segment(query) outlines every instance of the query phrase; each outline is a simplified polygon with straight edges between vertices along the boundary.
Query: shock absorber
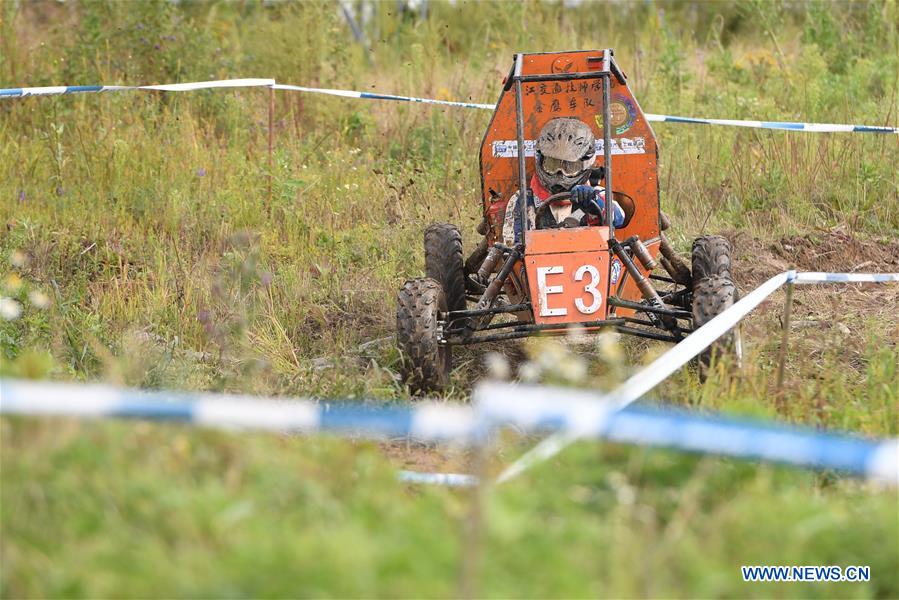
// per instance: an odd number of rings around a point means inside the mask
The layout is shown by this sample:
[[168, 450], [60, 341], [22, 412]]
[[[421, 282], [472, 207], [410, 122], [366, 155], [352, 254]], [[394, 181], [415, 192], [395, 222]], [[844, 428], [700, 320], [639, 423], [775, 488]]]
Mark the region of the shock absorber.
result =
[[[621, 243], [614, 239], [609, 239], [609, 245], [621, 261], [628, 274], [634, 280], [644, 299], [651, 305], [657, 308], [665, 308], [665, 305], [658, 293], [648, 280], [644, 277], [634, 262], [624, 249]], [[649, 319], [655, 324], [669, 331], [679, 339], [683, 336], [675, 318], [646, 311]]]
[[659, 216], [660, 226], [660, 252], [659, 261], [663, 267], [676, 282], [689, 288], [692, 283], [692, 276], [690, 270], [677, 254], [663, 232], [670, 228], [670, 220], [664, 212], [660, 212]]
[[636, 235], [631, 239], [630, 246], [634, 254], [647, 271], [651, 271], [658, 265], [652, 257], [648, 250], [637, 235]]
[[677, 283], [689, 287], [692, 282], [692, 277], [689, 269], [679, 257], [671, 245], [664, 233], [660, 233], [661, 240], [660, 245], [661, 261], [662, 265], [665, 269]]
[[489, 277], [494, 271], [497, 263], [503, 253], [502, 251], [494, 245], [490, 247], [485, 258], [477, 272], [477, 277], [480, 283], [486, 282]]

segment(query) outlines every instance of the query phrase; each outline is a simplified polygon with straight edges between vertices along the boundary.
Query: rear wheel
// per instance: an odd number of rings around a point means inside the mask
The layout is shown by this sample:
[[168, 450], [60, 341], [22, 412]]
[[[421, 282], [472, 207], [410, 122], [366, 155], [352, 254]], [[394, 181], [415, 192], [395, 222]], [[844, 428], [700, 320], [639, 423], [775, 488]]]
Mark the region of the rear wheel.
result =
[[429, 226], [426, 230], [424, 236], [425, 264], [426, 276], [439, 282], [443, 289], [446, 299], [448, 309], [452, 311], [465, 309], [466, 303], [462, 240], [460, 232], [456, 226], [448, 223], [440, 223]]
[[692, 279], [695, 284], [706, 278], [713, 276], [720, 276], [732, 278], [731, 265], [731, 256], [732, 248], [730, 242], [722, 236], [701, 236], [694, 241], [692, 247]]
[[397, 322], [397, 342], [402, 362], [401, 373], [403, 380], [415, 395], [441, 390], [448, 384], [451, 367], [451, 347], [439, 343], [439, 313], [447, 310], [446, 298], [440, 284], [436, 280], [428, 278], [407, 280], [398, 295]]
[[[728, 276], [713, 275], [699, 280], [694, 280], [692, 304], [693, 322], [695, 330], [726, 310], [738, 300], [738, 292], [736, 286]], [[739, 367], [742, 359], [742, 349], [739, 324], [734, 329], [728, 332], [701, 353], [698, 358], [700, 380], [704, 382], [707, 378], [714, 358], [726, 355], [732, 355], [735, 366]]]

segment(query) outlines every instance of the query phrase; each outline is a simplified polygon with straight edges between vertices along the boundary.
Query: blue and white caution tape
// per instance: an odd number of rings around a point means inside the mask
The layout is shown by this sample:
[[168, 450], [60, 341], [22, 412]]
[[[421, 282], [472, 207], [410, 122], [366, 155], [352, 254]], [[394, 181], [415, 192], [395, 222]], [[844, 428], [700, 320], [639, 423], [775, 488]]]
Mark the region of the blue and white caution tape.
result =
[[788, 464], [807, 468], [836, 470], [895, 485], [899, 479], [899, 439], [873, 440], [843, 434], [754, 421], [693, 414], [683, 410], [631, 406], [617, 411], [599, 395], [559, 388], [484, 383], [476, 392], [476, 400], [490, 424], [510, 426], [524, 432], [561, 431], [574, 439], [598, 438], [644, 446], [658, 446], [745, 459]]
[[69, 86], [30, 87], [0, 89], [0, 98], [8, 98], [73, 94], [82, 93], [97, 93], [115, 91], [129, 91], [136, 90], [177, 92], [219, 88], [258, 87], [271, 87], [275, 85], [275, 79], [231, 79], [223, 80], [140, 86], [123, 86], [91, 85]]
[[[880, 126], [835, 124], [742, 120], [697, 118], [645, 113], [644, 116], [647, 121], [676, 123], [699, 124], [794, 131], [846, 133], [888, 133], [899, 134], [899, 128]], [[495, 104], [448, 101], [416, 97], [347, 90], [328, 89], [276, 84], [275, 89], [313, 93], [360, 99], [387, 100], [451, 106], [495, 111]], [[634, 153], [623, 151], [619, 153]]]
[[798, 131], [822, 133], [868, 133], [899, 134], [899, 128], [883, 126], [790, 122], [698, 118], [653, 114], [644, 114], [647, 121], [675, 123], [698, 124], [792, 131]]
[[478, 484], [478, 477], [466, 474], [444, 473], [430, 473], [404, 470], [398, 472], [398, 476], [399, 480], [407, 483], [430, 485], [437, 485], [451, 487], [470, 487]]
[[[406, 102], [486, 110], [495, 110], [495, 104], [442, 100], [419, 97], [325, 88], [317, 88], [276, 83], [273, 79], [233, 79], [227, 80], [143, 86], [115, 86], [93, 85], [6, 88], [0, 90], [0, 99], [20, 97], [135, 90], [178, 91], [189, 91], [202, 89], [244, 87], [268, 87], [279, 90], [329, 95], [347, 98]], [[714, 125], [792, 131], [844, 133], [872, 133], [899, 134], [899, 128], [885, 126], [744, 120], [699, 118], [645, 113], [646, 121], [659, 122]]]
[[789, 271], [787, 274], [788, 278], [787, 282], [804, 283], [810, 284], [817, 283], [878, 283], [899, 282], [899, 273], [866, 274], [858, 273], [837, 273], [815, 272], [801, 272]]
[[134, 418], [181, 422], [207, 427], [230, 429], [256, 429], [300, 433], [333, 432], [377, 438], [405, 438], [427, 441], [463, 441], [474, 431], [475, 421], [471, 408], [443, 403], [421, 403], [413, 406], [369, 408], [349, 403], [324, 404], [305, 399], [281, 399], [201, 393], [132, 390], [103, 385], [36, 382], [0, 379], [0, 413], [88, 418]]
[[[469, 442], [482, 439], [477, 433], [507, 425], [523, 432], [559, 431], [580, 438], [602, 438], [624, 443], [665, 447], [747, 459], [790, 464], [807, 468], [835, 470], [895, 485], [899, 472], [899, 440], [868, 440], [854, 436], [710, 416], [696, 416], [684, 411], [629, 407], [618, 412], [589, 392], [547, 387], [484, 384], [475, 391], [476, 407], [442, 404], [370, 408], [347, 405], [324, 405], [305, 400], [278, 400], [239, 396], [131, 390], [95, 385], [0, 380], [0, 413], [9, 414], [89, 418], [112, 417], [181, 422], [214, 428], [303, 432], [330, 432], [378, 438], [408, 437], [421, 440]], [[398, 475], [403, 482], [465, 487], [477, 484], [476, 476], [451, 473], [422, 473], [403, 471]]]
[[295, 91], [330, 95], [348, 98], [360, 99], [383, 100], [450, 106], [456, 107], [478, 109], [494, 110], [496, 105], [432, 99], [416, 97], [347, 90], [313, 88], [282, 84], [276, 84], [272, 87], [277, 90]]
[[[804, 283], [876, 283], [899, 282], [899, 273], [872, 274], [852, 273], [830, 273], [789, 271], [775, 275], [663, 354], [649, 365], [632, 376], [607, 395], [595, 397], [594, 402], [608, 410], [619, 410], [641, 398], [733, 328], [751, 311], [787, 282]], [[577, 431], [551, 435], [522, 456], [503, 471], [498, 481], [506, 481], [520, 474], [532, 466], [553, 456], [578, 439]]]

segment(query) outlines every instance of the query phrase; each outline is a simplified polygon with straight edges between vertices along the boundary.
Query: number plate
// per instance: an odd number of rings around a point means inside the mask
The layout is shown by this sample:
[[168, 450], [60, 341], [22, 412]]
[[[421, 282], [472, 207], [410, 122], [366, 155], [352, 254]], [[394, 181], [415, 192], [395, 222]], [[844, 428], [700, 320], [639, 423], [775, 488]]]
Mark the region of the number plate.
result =
[[606, 304], [609, 287], [609, 258], [608, 251], [529, 255], [526, 260], [532, 302], [534, 307], [535, 322], [540, 324], [561, 323], [574, 323], [601, 320], [606, 318]]

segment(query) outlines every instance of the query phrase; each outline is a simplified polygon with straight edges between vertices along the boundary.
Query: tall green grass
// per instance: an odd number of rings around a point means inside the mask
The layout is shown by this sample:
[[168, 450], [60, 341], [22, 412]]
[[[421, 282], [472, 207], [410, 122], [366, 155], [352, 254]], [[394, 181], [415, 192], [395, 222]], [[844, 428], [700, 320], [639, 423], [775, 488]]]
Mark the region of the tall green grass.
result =
[[[22, 303], [21, 318], [0, 322], [0, 374], [114, 382], [129, 385], [392, 400], [406, 396], [395, 377], [398, 356], [391, 341], [395, 291], [405, 278], [422, 273], [421, 231], [434, 220], [458, 223], [470, 248], [480, 216], [477, 152], [490, 112], [279, 93], [276, 97], [274, 170], [267, 165], [267, 91], [249, 89], [182, 94], [124, 93], [0, 101], [0, 292]], [[491, 102], [515, 52], [613, 46], [644, 111], [691, 116], [896, 125], [899, 47], [897, 2], [818, 3], [587, 3], [575, 9], [551, 2], [433, 2], [427, 21], [396, 12], [394, 2], [379, 3], [366, 30], [372, 51], [354, 42], [334, 3], [84, 2], [0, 3], [0, 85], [143, 84], [235, 77], [271, 77], [286, 83]], [[228, 436], [145, 425], [2, 421], [2, 582], [4, 595], [452, 595], [462, 548], [455, 532], [467, 511], [464, 496], [437, 490], [403, 492], [375, 448], [331, 441]], [[896, 596], [895, 496], [840, 479], [676, 455], [583, 445], [492, 496], [489, 505], [483, 590], [491, 595], [821, 595]], [[894, 136], [810, 134], [658, 124], [663, 209], [674, 218], [673, 242], [684, 252], [698, 234], [740, 230], [756, 242], [737, 251], [743, 265], [778, 238], [834, 229], [874, 242], [899, 238], [899, 146]], [[665, 383], [658, 396], [683, 404], [883, 435], [897, 432], [897, 353], [890, 293], [841, 305], [806, 290], [796, 292], [805, 309], [851, 329], [848, 337], [831, 327], [794, 333], [783, 393], [772, 390], [779, 324], [772, 309], [750, 320], [746, 336], [751, 366], [736, 379], [722, 368], [704, 388], [689, 371]], [[872, 564], [875, 581], [869, 586], [749, 587], [739, 581], [738, 565], [764, 563]], [[588, 354], [589, 382], [613, 379], [660, 351], [654, 344], [627, 343], [625, 367]], [[450, 400], [462, 400], [481, 371], [481, 350], [459, 351]], [[518, 360], [544, 345], [494, 347]], [[497, 460], [510, 461], [524, 446], [503, 444]]]

